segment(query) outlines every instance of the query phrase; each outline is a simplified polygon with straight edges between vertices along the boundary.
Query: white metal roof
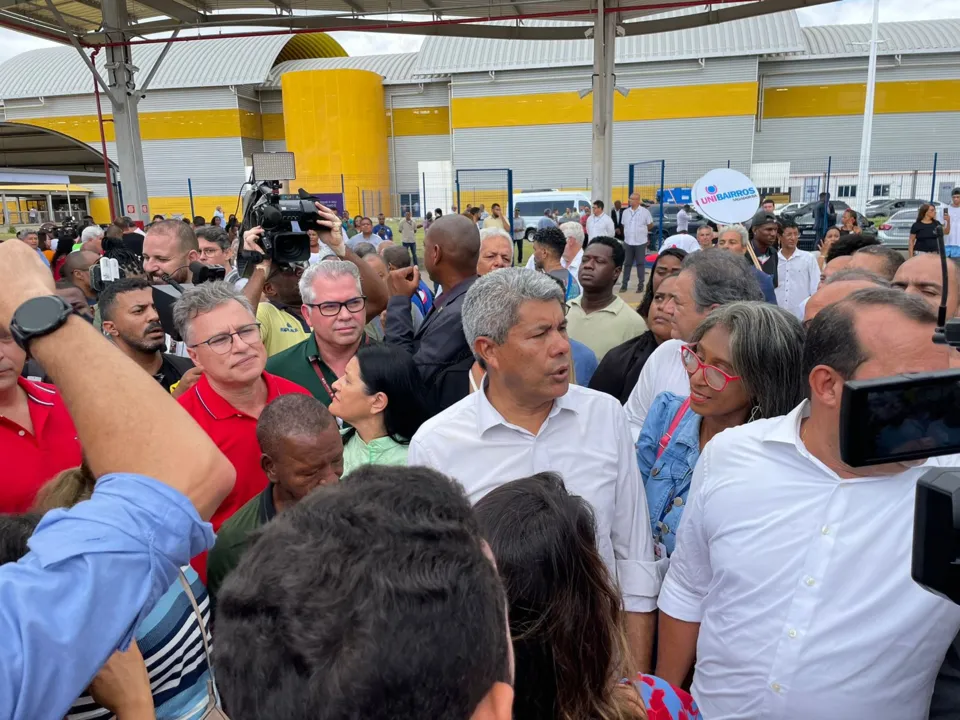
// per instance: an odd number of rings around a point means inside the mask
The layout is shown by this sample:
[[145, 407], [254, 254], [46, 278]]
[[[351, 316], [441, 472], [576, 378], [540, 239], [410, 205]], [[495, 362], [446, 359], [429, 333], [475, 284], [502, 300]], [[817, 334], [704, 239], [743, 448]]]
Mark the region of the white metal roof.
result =
[[[960, 51], [960, 19], [944, 19], [927, 21], [911, 21], [879, 24], [878, 32], [881, 42], [878, 46], [878, 54], [884, 55], [905, 54], [918, 54]], [[854, 24], [811, 27], [802, 29], [806, 57], [831, 57], [869, 54], [870, 24]]]
[[413, 73], [418, 59], [418, 53], [397, 54], [328, 58], [316, 58], [300, 60], [292, 60], [280, 63], [273, 67], [262, 86], [267, 90], [281, 87], [280, 77], [285, 73], [305, 70], [321, 70], [347, 68], [366, 70], [379, 74], [384, 78], [384, 84], [398, 84], [419, 82], [420, 78], [415, 78]]
[[[266, 79], [277, 57], [291, 36], [268, 36], [237, 39], [222, 39], [173, 44], [151, 83], [151, 89], [198, 87], [222, 87], [234, 85], [259, 85]], [[94, 80], [88, 67], [73, 47], [68, 46], [29, 51], [15, 56], [0, 65], [0, 99], [92, 94]], [[132, 47], [133, 62], [139, 68], [138, 79], [145, 78], [165, 46], [155, 44]], [[97, 68], [105, 78], [105, 53], [101, 52], [96, 59]]]
[[[616, 64], [656, 61], [803, 52], [805, 48], [798, 19], [794, 10], [663, 33], [630, 35], [618, 38], [616, 46]], [[427, 37], [421, 49], [417, 73], [441, 75], [498, 70], [585, 66], [593, 65], [593, 40], [513, 40], [469, 38]], [[698, 13], [700, 9], [689, 9], [654, 16], [650, 19], [680, 18]], [[540, 20], [524, 24], [535, 27], [572, 27], [570, 22]], [[626, 26], [641, 25], [647, 20], [639, 20]]]

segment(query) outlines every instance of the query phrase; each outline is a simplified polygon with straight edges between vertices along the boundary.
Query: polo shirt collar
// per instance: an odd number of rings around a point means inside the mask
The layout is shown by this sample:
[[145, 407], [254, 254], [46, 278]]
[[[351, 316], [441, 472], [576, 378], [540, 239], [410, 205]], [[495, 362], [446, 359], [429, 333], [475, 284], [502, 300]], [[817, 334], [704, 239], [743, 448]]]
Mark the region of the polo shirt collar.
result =
[[261, 492], [259, 506], [259, 518], [261, 525], [266, 524], [276, 516], [277, 512], [272, 493], [273, 484], [269, 483], [265, 489]]
[[[206, 374], [202, 374], [196, 385], [197, 398], [211, 417], [217, 420], [222, 420], [232, 417], [240, 416], [249, 417], [235, 408], [212, 388], [207, 378]], [[265, 372], [261, 375], [267, 385], [267, 404], [280, 395], [280, 391], [272, 375]]]
[[[600, 313], [604, 312], [617, 315], [625, 304], [623, 300], [614, 293], [614, 300], [607, 306], [601, 309], [593, 311], [593, 313]], [[576, 298], [570, 300], [568, 304], [582, 307], [583, 293]]]
[[55, 403], [56, 394], [55, 390], [33, 382], [19, 375], [17, 382], [28, 396], [28, 409], [33, 427], [33, 436], [39, 437]]
[[[502, 415], [490, 402], [486, 395], [487, 379], [485, 374], [481, 380], [479, 389], [473, 395], [477, 404], [477, 426], [478, 434], [482, 437], [485, 432], [499, 425], [520, 431], [527, 434], [529, 431], [509, 423]], [[571, 412], [578, 414], [577, 409], [568, 398], [569, 392], [556, 399], [546, 419], [541, 427], [541, 432], [553, 417], [562, 412]]]

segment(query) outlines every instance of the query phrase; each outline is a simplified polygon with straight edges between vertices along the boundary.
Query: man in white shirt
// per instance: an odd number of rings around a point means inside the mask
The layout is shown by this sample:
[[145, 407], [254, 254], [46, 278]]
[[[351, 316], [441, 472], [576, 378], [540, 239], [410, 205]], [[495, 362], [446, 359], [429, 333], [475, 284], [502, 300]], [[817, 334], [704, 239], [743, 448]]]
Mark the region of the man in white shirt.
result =
[[677, 233], [688, 233], [690, 218], [689, 211], [690, 213], [690, 205], [685, 204], [678, 210], [677, 217]]
[[653, 230], [653, 218], [649, 211], [640, 205], [640, 196], [637, 192], [629, 196], [629, 207], [625, 209], [622, 215], [624, 238], [625, 260], [620, 291], [623, 292], [627, 290], [633, 265], [637, 266], [638, 280], [637, 292], [642, 292], [645, 272], [645, 257], [648, 239], [648, 233]]
[[[944, 217], [942, 221], [945, 227], [944, 243], [948, 257], [960, 257], [960, 187], [955, 187], [952, 192], [950, 205], [943, 210]], [[946, 231], [949, 225], [949, 232]]]
[[[583, 247], [585, 239], [585, 234], [582, 226], [579, 221], [570, 221], [561, 223], [560, 229], [567, 238], [567, 244], [561, 259], [561, 265], [570, 271], [574, 278], [578, 278], [583, 255]], [[535, 270], [535, 259], [531, 256], [525, 267], [529, 270]]]
[[685, 233], [670, 236], [662, 245], [657, 254], [662, 253], [665, 249], [672, 248], [678, 248], [683, 250], [688, 253], [696, 252], [702, 249], [696, 237], [690, 235]]
[[929, 467], [957, 465], [957, 456], [929, 460], [923, 467], [902, 463], [855, 468], [841, 461], [837, 442], [844, 382], [946, 369], [948, 347], [932, 343], [936, 317], [920, 300], [891, 289], [861, 290], [820, 312], [809, 327], [803, 356], [811, 397], [785, 417], [757, 421], [726, 431], [708, 443], [697, 464], [671, 564], [661, 592], [658, 676], [679, 684], [697, 659], [692, 692], [704, 716], [713, 720], [867, 719], [925, 719], [938, 668], [960, 625], [960, 607], [920, 587], [910, 578], [916, 481]]
[[587, 238], [591, 239], [604, 236], [609, 237], [614, 237], [615, 231], [613, 219], [604, 212], [604, 204], [602, 200], [594, 200], [592, 214], [587, 220], [586, 227]]
[[728, 252], [717, 248], [689, 254], [684, 260], [670, 297], [665, 306], [665, 312], [672, 312], [673, 338], [662, 343], [649, 357], [642, 370], [637, 384], [624, 406], [634, 442], [638, 438], [650, 407], [659, 393], [669, 391], [683, 397], [689, 396], [689, 376], [680, 359], [680, 347], [689, 340], [697, 326], [713, 309], [721, 305], [739, 301], [763, 301], [763, 294], [750, 266]]
[[505, 268], [481, 277], [468, 292], [462, 310], [464, 333], [485, 375], [476, 391], [423, 424], [410, 443], [408, 464], [434, 467], [461, 482], [472, 503], [503, 483], [544, 471], [560, 472], [569, 491], [589, 502], [595, 514], [599, 551], [622, 592], [632, 659], [629, 670], [649, 668], [655, 605], [663, 563], [655, 562], [646, 501], [625, 417], [615, 397], [570, 384], [572, 370], [562, 291], [553, 278], [523, 269]]
[[816, 292], [820, 281], [820, 271], [816, 256], [809, 252], [798, 249], [799, 230], [793, 222], [787, 221], [783, 226], [780, 245], [778, 266], [779, 284], [775, 291], [778, 306], [784, 308], [801, 320], [803, 319], [803, 303]]

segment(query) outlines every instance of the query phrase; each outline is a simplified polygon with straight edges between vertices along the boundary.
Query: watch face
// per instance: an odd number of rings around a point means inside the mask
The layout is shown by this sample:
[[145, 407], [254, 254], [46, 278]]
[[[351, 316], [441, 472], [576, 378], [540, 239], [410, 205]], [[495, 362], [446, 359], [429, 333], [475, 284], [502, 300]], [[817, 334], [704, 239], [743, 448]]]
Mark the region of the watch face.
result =
[[43, 296], [28, 300], [19, 307], [15, 315], [16, 322], [23, 333], [28, 336], [34, 333], [46, 330], [57, 323], [64, 311], [64, 302], [57, 296]]

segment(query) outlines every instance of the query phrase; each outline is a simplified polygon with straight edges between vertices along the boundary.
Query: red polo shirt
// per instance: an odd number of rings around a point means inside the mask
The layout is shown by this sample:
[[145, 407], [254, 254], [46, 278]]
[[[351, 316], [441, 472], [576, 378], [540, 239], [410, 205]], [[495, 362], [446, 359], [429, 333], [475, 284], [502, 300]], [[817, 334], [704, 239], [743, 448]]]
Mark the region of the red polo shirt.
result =
[[33, 429], [32, 433], [11, 420], [0, 415], [0, 455], [3, 465], [0, 483], [0, 513], [24, 513], [31, 507], [40, 488], [62, 470], [79, 466], [83, 458], [75, 427], [60, 396], [53, 385], [31, 381], [19, 376], [18, 384], [27, 394], [29, 411]]
[[[198, 382], [178, 399], [180, 403], [200, 426], [205, 430], [224, 455], [230, 460], [236, 471], [236, 481], [233, 489], [210, 519], [215, 531], [242, 506], [266, 487], [269, 481], [261, 466], [261, 452], [256, 436], [257, 419], [239, 411], [213, 389], [203, 374]], [[267, 404], [281, 395], [294, 393], [309, 394], [306, 389], [288, 380], [265, 372], [263, 376], [267, 386]], [[205, 583], [206, 579], [206, 553], [193, 559], [192, 564]]]

